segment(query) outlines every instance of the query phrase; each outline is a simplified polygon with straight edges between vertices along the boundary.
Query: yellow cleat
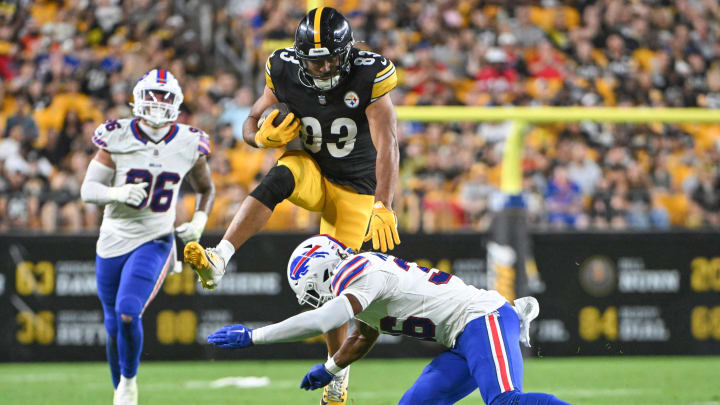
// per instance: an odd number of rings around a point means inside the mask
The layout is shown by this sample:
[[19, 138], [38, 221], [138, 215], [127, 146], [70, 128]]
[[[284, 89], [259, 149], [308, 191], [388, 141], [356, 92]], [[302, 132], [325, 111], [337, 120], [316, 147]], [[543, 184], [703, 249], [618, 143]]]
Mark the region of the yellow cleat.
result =
[[200, 282], [205, 289], [215, 289], [225, 272], [225, 264], [223, 259], [217, 254], [213, 248], [203, 249], [199, 243], [195, 242], [189, 242], [184, 249], [184, 261], [190, 265], [193, 270], [197, 273]]
[[347, 400], [347, 389], [349, 381], [349, 368], [346, 368], [343, 373], [337, 375], [324, 389], [323, 396], [320, 403], [322, 405], [345, 405]]
[[320, 403], [322, 405], [345, 405], [347, 400], [347, 390], [343, 388], [340, 393], [339, 397], [334, 396], [330, 396], [330, 391], [329, 386], [326, 386], [323, 393], [323, 396]]

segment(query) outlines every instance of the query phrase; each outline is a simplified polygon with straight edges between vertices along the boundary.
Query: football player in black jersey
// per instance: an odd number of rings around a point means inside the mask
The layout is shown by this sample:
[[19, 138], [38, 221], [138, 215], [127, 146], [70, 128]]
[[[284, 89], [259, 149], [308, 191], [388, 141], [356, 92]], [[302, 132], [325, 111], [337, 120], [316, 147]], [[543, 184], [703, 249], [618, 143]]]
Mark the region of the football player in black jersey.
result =
[[[391, 208], [393, 192], [397, 183], [399, 154], [396, 136], [396, 115], [389, 93], [398, 83], [394, 63], [380, 55], [355, 48], [351, 27], [345, 17], [333, 8], [319, 7], [308, 12], [296, 30], [294, 47], [276, 50], [268, 59], [265, 70], [266, 84], [263, 95], [256, 101], [243, 127], [243, 136], [246, 143], [258, 148], [275, 148], [284, 146], [299, 135], [302, 141], [302, 150], [287, 151], [242, 204], [220, 243], [214, 248], [203, 249], [198, 243], [185, 245], [185, 259], [199, 275], [205, 288], [214, 288], [224, 273], [225, 266], [237, 248], [264, 226], [276, 205], [285, 199], [308, 210], [322, 213], [320, 231], [357, 251], [364, 241], [372, 240], [373, 249], [385, 252], [401, 242], [397, 232], [397, 218]], [[343, 374], [326, 387], [322, 404], [345, 404], [347, 379]], [[269, 107], [280, 102], [288, 104], [292, 112], [276, 127], [273, 122], [279, 111], [275, 110], [258, 126], [260, 115]], [[345, 339], [347, 329], [347, 325], [325, 334], [330, 355], [337, 351]]]

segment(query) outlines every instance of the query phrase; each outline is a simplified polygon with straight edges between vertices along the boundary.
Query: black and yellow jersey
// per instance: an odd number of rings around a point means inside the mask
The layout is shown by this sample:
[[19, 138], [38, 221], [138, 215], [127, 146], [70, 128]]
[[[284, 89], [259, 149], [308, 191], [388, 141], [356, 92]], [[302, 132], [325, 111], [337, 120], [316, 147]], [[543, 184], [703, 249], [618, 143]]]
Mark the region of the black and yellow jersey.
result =
[[266, 66], [266, 83], [280, 101], [286, 103], [302, 122], [301, 136], [303, 147], [317, 162], [324, 176], [333, 183], [350, 186], [361, 194], [374, 194], [376, 183], [376, 150], [371, 138], [365, 110], [367, 106], [394, 88], [398, 82], [395, 67], [391, 61], [378, 54], [353, 48], [349, 56], [352, 66], [349, 73], [335, 88], [325, 92], [316, 90], [303, 83], [299, 70], [299, 62], [292, 47], [275, 51], [268, 59]]

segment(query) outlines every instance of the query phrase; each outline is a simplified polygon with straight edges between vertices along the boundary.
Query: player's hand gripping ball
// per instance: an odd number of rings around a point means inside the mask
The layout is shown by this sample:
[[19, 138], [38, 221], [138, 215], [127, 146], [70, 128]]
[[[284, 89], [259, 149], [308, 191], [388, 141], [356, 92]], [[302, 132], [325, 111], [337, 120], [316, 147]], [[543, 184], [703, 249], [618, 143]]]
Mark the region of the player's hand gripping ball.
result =
[[234, 325], [229, 325], [217, 330], [208, 336], [208, 343], [213, 344], [218, 348], [233, 349], [245, 348], [253, 345], [252, 338], [252, 329], [249, 328], [241, 324], [236, 324]]
[[266, 109], [261, 116], [258, 122], [258, 130], [255, 136], [255, 142], [258, 147], [263, 148], [276, 148], [284, 146], [298, 136], [300, 132], [301, 124], [299, 119], [295, 117], [294, 113], [290, 112], [289, 107], [284, 103], [280, 103], [271, 106]]

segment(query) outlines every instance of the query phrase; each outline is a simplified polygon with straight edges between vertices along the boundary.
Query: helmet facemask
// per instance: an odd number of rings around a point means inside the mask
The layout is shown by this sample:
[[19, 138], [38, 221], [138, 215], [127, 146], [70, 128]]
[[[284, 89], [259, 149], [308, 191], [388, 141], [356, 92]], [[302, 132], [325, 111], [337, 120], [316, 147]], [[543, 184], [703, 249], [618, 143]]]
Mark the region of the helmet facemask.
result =
[[180, 110], [180, 106], [184, 99], [182, 90], [177, 80], [172, 73], [163, 69], [154, 69], [147, 73], [138, 81], [133, 90], [133, 95], [134, 103], [131, 103], [134, 115], [142, 119], [149, 125], [155, 128], [159, 128], [164, 126], [177, 120]]
[[134, 114], [147, 122], [154, 127], [160, 127], [177, 120], [179, 113], [179, 103], [176, 103], [177, 95], [170, 91], [157, 89], [138, 89], [133, 107]]
[[[343, 78], [350, 71], [350, 62], [349, 57], [352, 43], [349, 43], [346, 47], [338, 50], [337, 54], [329, 54], [326, 48], [310, 49], [310, 55], [304, 55], [301, 51], [296, 48], [296, 54], [300, 62], [300, 74], [304, 76], [305, 82], [315, 89], [321, 91], [328, 91], [338, 86]], [[313, 55], [314, 51], [318, 51], [317, 55]]]
[[338, 86], [350, 71], [351, 66], [350, 53], [354, 42], [352, 30], [346, 18], [336, 10], [330, 7], [320, 7], [309, 11], [301, 21], [296, 29], [294, 45], [295, 54], [300, 63], [298, 74], [301, 81], [306, 86], [319, 91], [328, 91]]
[[298, 301], [301, 306], [306, 304], [314, 308], [318, 308], [328, 301], [332, 299], [333, 295], [330, 289], [330, 272], [327, 268], [323, 275], [324, 281], [319, 281], [315, 279], [307, 279], [302, 289], [302, 293], [297, 295]]

